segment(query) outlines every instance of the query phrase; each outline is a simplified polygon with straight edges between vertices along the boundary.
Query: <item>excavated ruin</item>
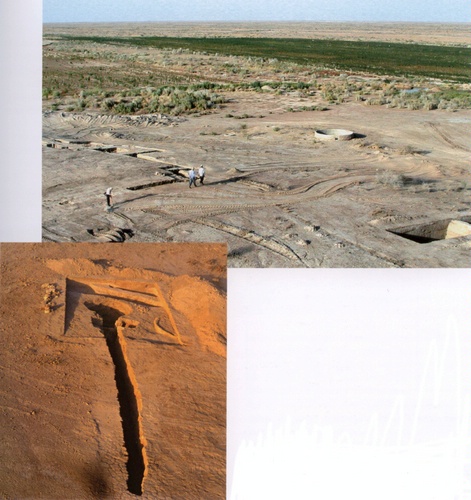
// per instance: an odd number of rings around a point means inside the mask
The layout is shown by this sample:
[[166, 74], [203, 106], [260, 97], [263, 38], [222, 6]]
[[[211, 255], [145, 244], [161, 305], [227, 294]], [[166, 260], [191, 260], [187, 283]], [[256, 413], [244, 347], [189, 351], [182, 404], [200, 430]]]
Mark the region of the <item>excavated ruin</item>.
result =
[[225, 287], [226, 245], [196, 244], [147, 244], [113, 245], [96, 243], [64, 244], [37, 244], [2, 244], [0, 305], [3, 330], [7, 332], [2, 348], [2, 404], [0, 413], [3, 459], [0, 469], [0, 498], [127, 498], [135, 495], [150, 498], [199, 498], [202, 491], [208, 498], [222, 498], [225, 491], [225, 419], [226, 383]]
[[128, 491], [136, 495], [142, 495], [144, 479], [147, 474], [148, 461], [146, 451], [146, 441], [143, 430], [142, 421], [142, 397], [138, 387], [136, 377], [126, 352], [126, 341], [123, 332], [123, 323], [121, 323], [122, 312], [97, 302], [88, 302], [84, 305], [99, 318], [99, 323], [94, 325], [99, 326], [105, 338], [115, 369], [115, 379], [118, 395], [118, 399], [123, 431], [123, 438], [128, 457], [126, 467], [128, 475], [127, 484]]
[[452, 220], [448, 219], [425, 224], [415, 225], [392, 229], [389, 230], [390, 232], [419, 243], [430, 243], [436, 241], [465, 237], [471, 235], [471, 218], [460, 220]]

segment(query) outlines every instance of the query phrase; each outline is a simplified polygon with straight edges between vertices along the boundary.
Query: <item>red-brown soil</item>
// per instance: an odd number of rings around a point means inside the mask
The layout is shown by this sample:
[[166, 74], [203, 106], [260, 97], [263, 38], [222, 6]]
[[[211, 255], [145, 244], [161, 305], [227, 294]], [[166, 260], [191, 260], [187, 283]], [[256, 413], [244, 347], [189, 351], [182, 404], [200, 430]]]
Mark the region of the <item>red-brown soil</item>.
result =
[[41, 244], [4, 244], [0, 247], [1, 277], [0, 311], [2, 336], [0, 421], [1, 437], [0, 498], [128, 498], [141, 494], [143, 498], [225, 498], [226, 336], [226, 246], [203, 244]]

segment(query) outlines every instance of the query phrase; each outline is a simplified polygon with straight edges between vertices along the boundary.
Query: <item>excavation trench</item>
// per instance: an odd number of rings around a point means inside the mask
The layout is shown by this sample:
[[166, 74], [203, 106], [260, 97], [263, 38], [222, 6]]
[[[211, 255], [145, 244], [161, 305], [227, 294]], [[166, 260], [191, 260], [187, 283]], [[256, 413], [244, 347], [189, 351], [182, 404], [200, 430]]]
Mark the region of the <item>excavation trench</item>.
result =
[[141, 190], [166, 184], [178, 182], [177, 179], [165, 178], [166, 179], [161, 179], [157, 181], [152, 182], [140, 185], [132, 186], [125, 188], [128, 190], [134, 191], [137, 190]]
[[128, 460], [126, 466], [128, 475], [127, 486], [129, 492], [138, 495], [142, 495], [143, 489], [143, 484], [147, 471], [148, 463], [145, 448], [146, 442], [143, 432], [141, 415], [142, 405], [142, 399], [133, 370], [128, 359], [126, 349], [126, 341], [122, 332], [125, 322], [120, 318], [124, 313], [111, 307], [95, 303], [86, 303], [87, 308], [98, 314], [102, 321], [101, 327], [115, 368], [115, 376], [123, 433], [124, 443], [128, 456]]

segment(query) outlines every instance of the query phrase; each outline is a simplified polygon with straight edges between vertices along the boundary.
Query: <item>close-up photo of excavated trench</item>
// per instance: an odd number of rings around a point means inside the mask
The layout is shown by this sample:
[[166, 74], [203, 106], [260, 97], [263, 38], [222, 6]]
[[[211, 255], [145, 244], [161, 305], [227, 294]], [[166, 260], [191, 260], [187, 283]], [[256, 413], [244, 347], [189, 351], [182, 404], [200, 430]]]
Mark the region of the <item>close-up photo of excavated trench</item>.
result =
[[126, 247], [104, 243], [74, 244], [3, 244], [0, 248], [2, 258], [0, 308], [4, 338], [0, 368], [3, 394], [0, 415], [3, 451], [11, 458], [0, 470], [0, 497], [5, 498], [42, 498], [46, 491], [48, 498], [93, 498], [220, 498], [224, 498], [226, 478], [226, 246], [221, 244], [135, 244]]

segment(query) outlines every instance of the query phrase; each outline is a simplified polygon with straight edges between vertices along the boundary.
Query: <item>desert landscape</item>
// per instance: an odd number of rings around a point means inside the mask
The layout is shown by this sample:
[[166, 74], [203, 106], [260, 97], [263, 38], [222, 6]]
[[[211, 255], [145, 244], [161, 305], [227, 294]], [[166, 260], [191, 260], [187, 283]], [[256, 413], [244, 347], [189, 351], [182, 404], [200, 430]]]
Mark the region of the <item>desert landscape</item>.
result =
[[225, 498], [226, 444], [226, 244], [135, 244], [131, 245], [38, 243], [34, 244], [8, 244], [0, 245], [1, 283], [0, 305], [2, 344], [0, 374], [2, 385], [0, 406], [1, 458], [0, 497], [5, 498], [144, 498]]
[[[43, 70], [43, 240], [57, 242], [181, 242], [226, 242], [229, 267], [468, 267], [471, 242], [470, 179], [469, 168], [471, 108], [469, 70], [439, 77], [405, 73], [388, 74], [385, 69], [349, 69], [340, 65], [217, 52], [210, 44], [236, 37], [239, 44], [259, 39], [290, 40], [332, 44], [378, 43], [378, 50], [389, 50], [382, 43], [401, 50], [420, 45], [420, 50], [454, 50], [457, 56], [469, 54], [468, 25], [332, 23], [141, 23], [44, 25]], [[188, 189], [189, 170], [205, 165], [205, 185]], [[104, 191], [113, 187], [113, 206], [107, 208]], [[352, 52], [363, 45], [337, 46]], [[158, 43], [170, 46], [153, 46], [152, 37], [159, 37]]]

